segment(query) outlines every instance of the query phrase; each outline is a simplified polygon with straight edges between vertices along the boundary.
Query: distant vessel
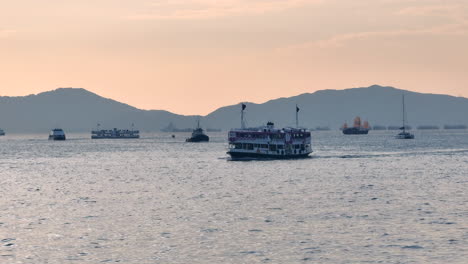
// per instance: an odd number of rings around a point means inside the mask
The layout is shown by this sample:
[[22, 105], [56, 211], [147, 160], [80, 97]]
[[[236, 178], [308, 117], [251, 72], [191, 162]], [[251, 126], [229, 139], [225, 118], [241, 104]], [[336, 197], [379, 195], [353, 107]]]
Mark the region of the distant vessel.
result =
[[135, 139], [140, 137], [139, 134], [139, 130], [134, 130], [133, 127], [133, 123], [132, 125], [132, 129], [119, 129], [115, 128], [110, 130], [99, 130], [100, 124], [98, 124], [98, 129], [91, 132], [91, 138], [94, 139]]
[[439, 130], [440, 128], [439, 126], [435, 125], [421, 125], [416, 127], [418, 128], [416, 129], [421, 130]]
[[5, 134], [4, 130], [2, 129], [0, 129], [0, 136], [4, 136]]
[[451, 129], [467, 129], [467, 126], [465, 125], [444, 125], [444, 129], [448, 130]]
[[372, 128], [372, 130], [387, 130], [387, 127], [382, 125], [374, 125]]
[[209, 137], [205, 134], [204, 133], [203, 129], [200, 127], [199, 120], [198, 120], [197, 124], [197, 128], [193, 130], [191, 137], [186, 139], [186, 142], [207, 142], [209, 141]]
[[328, 131], [331, 129], [327, 126], [318, 126], [314, 128], [316, 129], [314, 130], [319, 131]]
[[[242, 103], [241, 127], [243, 128], [230, 130], [228, 134], [229, 148], [228, 154], [234, 159], [239, 158], [259, 158], [280, 159], [307, 158], [312, 151], [311, 144], [311, 134], [309, 130], [301, 128], [285, 128], [279, 129], [275, 128], [273, 122], [268, 122], [266, 126], [251, 128], [245, 128], [243, 117], [243, 112], [246, 106]], [[300, 109], [296, 106], [296, 127], [297, 125], [297, 113]]]
[[403, 110], [402, 112], [403, 126], [399, 129], [403, 131], [396, 136], [397, 139], [414, 139], [414, 135], [406, 131], [407, 127], [406, 126], [406, 119], [405, 102], [405, 98], [403, 93], [402, 98], [402, 104]]
[[350, 135], [368, 134], [370, 127], [368, 121], [366, 121], [362, 124], [361, 125], [361, 120], [359, 116], [354, 119], [354, 123], [353, 127], [348, 127], [346, 122], [343, 124], [342, 129], [343, 134]]
[[66, 138], [65, 134], [63, 130], [59, 128], [54, 128], [56, 129], [52, 129], [49, 135], [48, 139], [51, 140], [66, 140]]
[[175, 126], [171, 121], [168, 126], [160, 130], [163, 132], [189, 132], [193, 130], [194, 129], [188, 128], [184, 128], [180, 129]]

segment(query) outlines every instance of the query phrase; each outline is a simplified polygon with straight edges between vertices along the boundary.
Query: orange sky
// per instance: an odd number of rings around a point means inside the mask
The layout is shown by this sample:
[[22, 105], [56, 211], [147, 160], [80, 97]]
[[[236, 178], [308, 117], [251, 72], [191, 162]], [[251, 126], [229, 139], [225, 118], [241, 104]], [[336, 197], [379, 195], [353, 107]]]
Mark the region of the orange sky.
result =
[[447, 94], [468, 97], [468, 0], [216, 0], [47, 0], [16, 0], [3, 3], [0, 12], [0, 95], [18, 96], [50, 90], [60, 87], [81, 87], [101, 95], [144, 109], [163, 109], [182, 114], [206, 114], [222, 106], [242, 101], [263, 102], [271, 99], [324, 89], [340, 89], [378, 84], [421, 92]]

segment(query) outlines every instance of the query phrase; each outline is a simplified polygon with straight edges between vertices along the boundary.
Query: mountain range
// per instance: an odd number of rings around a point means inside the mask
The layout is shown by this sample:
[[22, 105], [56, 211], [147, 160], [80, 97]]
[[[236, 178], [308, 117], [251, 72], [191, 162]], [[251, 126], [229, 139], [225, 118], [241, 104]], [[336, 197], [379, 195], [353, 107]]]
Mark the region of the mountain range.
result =
[[[299, 115], [300, 126], [309, 128], [326, 127], [337, 130], [346, 120], [350, 125], [356, 115], [367, 121], [372, 125], [400, 125], [402, 117], [402, 95], [405, 94], [408, 123], [414, 126], [423, 125], [468, 124], [468, 98], [445, 95], [416, 93], [395, 88], [375, 85], [369, 87], [353, 88], [342, 90], [322, 90], [312, 93], [306, 93], [291, 97], [274, 99], [260, 104], [246, 102], [245, 119], [248, 126], [256, 126], [264, 124], [268, 121], [274, 121], [277, 126], [294, 126], [296, 105], [300, 108]], [[0, 96], [0, 127], [8, 132], [19, 133], [31, 133], [47, 131], [54, 127], [60, 127], [69, 132], [85, 132], [95, 128], [97, 123], [101, 124], [101, 128], [130, 128], [131, 124], [143, 131], [159, 131], [171, 124], [179, 128], [195, 127], [196, 120], [200, 118], [201, 125], [206, 128], [215, 128], [225, 130], [240, 126], [240, 118], [241, 104], [222, 107], [205, 116], [188, 116], [175, 114], [164, 110], [142, 110], [129, 105], [105, 98], [81, 88], [60, 88], [55, 90], [32, 95], [17, 97]]]

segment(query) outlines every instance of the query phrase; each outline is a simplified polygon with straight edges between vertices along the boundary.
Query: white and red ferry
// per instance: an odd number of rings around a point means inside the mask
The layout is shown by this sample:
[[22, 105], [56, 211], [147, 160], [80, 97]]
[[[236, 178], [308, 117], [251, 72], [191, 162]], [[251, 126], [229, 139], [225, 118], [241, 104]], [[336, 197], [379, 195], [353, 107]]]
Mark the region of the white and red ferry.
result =
[[[229, 143], [229, 151], [227, 152], [233, 159], [240, 158], [265, 158], [280, 159], [307, 158], [312, 151], [311, 142], [311, 134], [309, 130], [301, 128], [275, 128], [273, 122], [268, 122], [266, 126], [254, 128], [248, 128], [234, 129], [230, 130], [228, 135]], [[242, 127], [244, 127], [243, 116], [243, 112], [246, 106], [242, 103], [242, 114], [241, 121]], [[296, 106], [296, 117], [299, 110]]]

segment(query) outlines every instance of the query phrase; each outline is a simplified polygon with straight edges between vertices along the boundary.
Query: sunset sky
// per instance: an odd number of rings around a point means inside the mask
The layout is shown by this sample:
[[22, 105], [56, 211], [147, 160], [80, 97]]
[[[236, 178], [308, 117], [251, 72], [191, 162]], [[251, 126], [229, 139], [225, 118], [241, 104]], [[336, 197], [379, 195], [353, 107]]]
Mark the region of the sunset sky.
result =
[[217, 0], [17, 0], [2, 2], [0, 10], [0, 95], [19, 96], [51, 90], [60, 87], [81, 87], [101, 95], [144, 109], [162, 109], [181, 114], [206, 114], [221, 106], [247, 101], [260, 103], [272, 99], [325, 89], [341, 89], [379, 84], [420, 92], [439, 93], [468, 97], [468, 0]]

